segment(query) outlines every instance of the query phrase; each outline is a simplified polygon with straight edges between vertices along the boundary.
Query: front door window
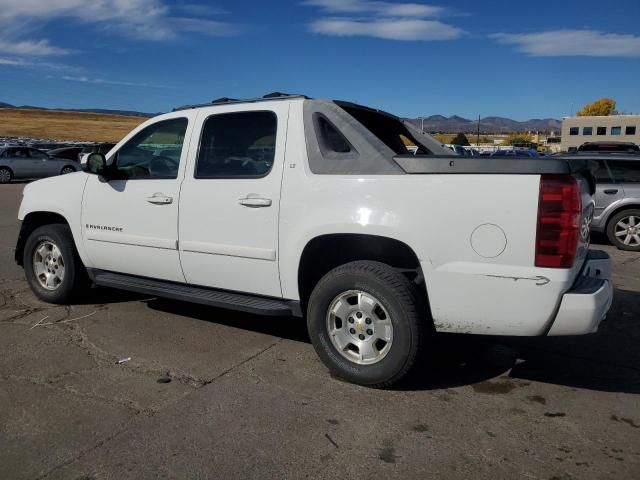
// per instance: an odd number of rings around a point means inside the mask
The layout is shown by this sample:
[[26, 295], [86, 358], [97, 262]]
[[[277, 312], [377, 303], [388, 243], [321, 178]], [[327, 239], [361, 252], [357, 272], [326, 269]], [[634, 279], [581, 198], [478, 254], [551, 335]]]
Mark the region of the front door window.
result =
[[186, 118], [177, 118], [152, 124], [138, 133], [124, 145], [116, 153], [112, 167], [113, 171], [112, 178], [120, 180], [141, 179], [173, 179], [177, 178], [181, 155], [188, 122]]

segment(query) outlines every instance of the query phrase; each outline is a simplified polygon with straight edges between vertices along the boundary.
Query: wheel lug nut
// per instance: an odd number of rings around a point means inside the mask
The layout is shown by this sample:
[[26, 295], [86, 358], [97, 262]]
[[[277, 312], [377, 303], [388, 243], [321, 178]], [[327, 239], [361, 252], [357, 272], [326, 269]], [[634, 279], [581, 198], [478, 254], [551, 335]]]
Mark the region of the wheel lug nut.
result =
[[366, 318], [365, 323], [368, 325], [370, 325], [372, 322], [370, 318]]
[[348, 322], [353, 324], [354, 323], [354, 319], [351, 317], [349, 317], [348, 320]]
[[362, 317], [362, 313], [361, 312], [357, 312], [356, 314], [357, 318], [361, 318]]
[[355, 334], [356, 333], [355, 329], [352, 328], [349, 330], [351, 334]]
[[372, 335], [373, 333], [374, 332], [370, 329], [367, 329], [366, 333], [368, 334], [366, 335]]
[[366, 337], [362, 334], [360, 334], [359, 337], [360, 340], [364, 340], [365, 338]]

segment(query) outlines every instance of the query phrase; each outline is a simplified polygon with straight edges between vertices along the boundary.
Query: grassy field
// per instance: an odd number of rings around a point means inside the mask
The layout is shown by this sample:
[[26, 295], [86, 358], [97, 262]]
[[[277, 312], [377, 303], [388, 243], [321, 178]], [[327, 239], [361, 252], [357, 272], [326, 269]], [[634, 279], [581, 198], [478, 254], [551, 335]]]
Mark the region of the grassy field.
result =
[[57, 111], [52, 110], [10, 109], [0, 109], [0, 136], [27, 137], [60, 140], [101, 141], [118, 141], [136, 126], [147, 119], [138, 117], [98, 114], [90, 113]]

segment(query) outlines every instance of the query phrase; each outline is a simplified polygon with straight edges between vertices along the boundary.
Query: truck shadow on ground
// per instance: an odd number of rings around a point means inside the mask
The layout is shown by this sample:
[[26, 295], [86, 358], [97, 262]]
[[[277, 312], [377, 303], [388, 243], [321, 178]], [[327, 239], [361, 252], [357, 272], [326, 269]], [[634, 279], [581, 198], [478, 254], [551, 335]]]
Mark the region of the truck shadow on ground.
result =
[[[428, 369], [433, 373], [416, 375], [401, 388], [418, 390], [480, 384], [499, 377], [507, 377], [514, 380], [533, 381], [598, 391], [640, 394], [640, 321], [640, 293], [616, 289], [614, 303], [606, 321], [601, 324], [599, 332], [593, 335], [570, 337], [488, 337], [445, 335], [425, 360], [423, 372]], [[502, 387], [509, 388], [502, 378]], [[481, 388], [491, 389], [491, 385], [485, 385]], [[494, 382], [496, 388], [501, 389], [500, 384]]]
[[133, 292], [108, 288], [95, 287], [87, 289], [79, 299], [74, 300], [74, 305], [102, 305], [122, 303], [137, 301], [143, 301], [150, 298], [149, 295], [145, 295]]
[[[617, 289], [615, 293], [615, 300], [608, 318], [601, 326], [598, 334], [575, 337], [491, 337], [449, 334], [439, 334], [435, 336], [427, 353], [413, 375], [394, 389], [405, 391], [445, 389], [468, 385], [489, 390], [509, 388], [504, 379], [524, 382], [533, 381], [606, 392], [640, 393], [640, 321], [640, 293]], [[304, 319], [288, 317], [264, 317], [163, 299], [150, 299], [145, 301], [151, 309], [261, 333], [299, 342], [310, 343]]]

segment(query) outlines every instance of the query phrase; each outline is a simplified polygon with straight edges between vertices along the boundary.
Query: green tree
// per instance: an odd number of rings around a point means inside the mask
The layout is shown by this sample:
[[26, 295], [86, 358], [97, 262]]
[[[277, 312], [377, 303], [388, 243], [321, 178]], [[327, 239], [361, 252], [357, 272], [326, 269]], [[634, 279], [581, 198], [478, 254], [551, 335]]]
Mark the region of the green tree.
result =
[[616, 114], [616, 101], [610, 98], [604, 97], [586, 105], [579, 111], [577, 112], [577, 116], [607, 116]]
[[469, 146], [470, 144], [465, 134], [463, 133], [459, 133], [451, 140], [451, 144], [456, 145], [465, 146]]

